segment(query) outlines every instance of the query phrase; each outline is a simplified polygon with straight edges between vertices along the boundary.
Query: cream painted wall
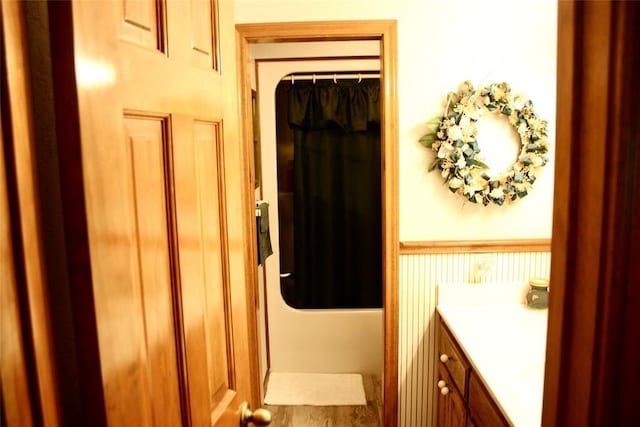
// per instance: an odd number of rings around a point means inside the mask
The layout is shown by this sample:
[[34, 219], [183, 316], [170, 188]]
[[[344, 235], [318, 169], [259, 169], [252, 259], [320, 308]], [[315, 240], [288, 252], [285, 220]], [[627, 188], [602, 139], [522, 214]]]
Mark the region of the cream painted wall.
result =
[[332, 56], [379, 56], [380, 52], [380, 42], [372, 40], [361, 40], [363, 41], [313, 42], [271, 43], [250, 44], [250, 53], [252, 58], [266, 59], [275, 58], [307, 58], [312, 57], [316, 58]]
[[[235, 0], [236, 23], [277, 22], [332, 20], [395, 19], [398, 23], [398, 87], [400, 151], [400, 241], [421, 240], [538, 238], [551, 237], [553, 186], [553, 154], [528, 197], [510, 206], [486, 208], [467, 203], [447, 190], [438, 174], [426, 172], [433, 155], [416, 142], [427, 130], [424, 122], [441, 113], [445, 95], [465, 80], [472, 80], [476, 85], [502, 81], [510, 83], [514, 91], [529, 96], [540, 116], [549, 121], [550, 139], [554, 144], [555, 125], [557, 1], [553, 0], [324, 0]], [[481, 147], [492, 140], [478, 137]]]

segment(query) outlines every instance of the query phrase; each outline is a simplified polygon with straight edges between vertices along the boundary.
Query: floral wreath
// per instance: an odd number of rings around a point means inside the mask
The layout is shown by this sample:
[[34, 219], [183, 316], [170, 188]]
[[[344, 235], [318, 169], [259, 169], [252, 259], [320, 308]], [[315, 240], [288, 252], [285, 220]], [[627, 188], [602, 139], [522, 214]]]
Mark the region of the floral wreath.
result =
[[[420, 139], [420, 143], [434, 152], [437, 156], [429, 168], [430, 172], [437, 168], [441, 171], [441, 175], [452, 192], [461, 195], [473, 203], [480, 203], [486, 206], [490, 203], [501, 205], [507, 200], [512, 201], [525, 197], [535, 181], [538, 170], [548, 162], [547, 154], [550, 144], [547, 137], [547, 122], [536, 117], [531, 100], [523, 101], [520, 96], [512, 97], [510, 86], [506, 83], [497, 83], [475, 90], [469, 81], [465, 81], [456, 92], [450, 93], [444, 115], [427, 122], [434, 129]], [[491, 178], [485, 171], [489, 167], [478, 158], [480, 151], [476, 138], [477, 134], [477, 122], [486, 111], [500, 113], [507, 117], [520, 136], [520, 149], [518, 158], [509, 169]]]

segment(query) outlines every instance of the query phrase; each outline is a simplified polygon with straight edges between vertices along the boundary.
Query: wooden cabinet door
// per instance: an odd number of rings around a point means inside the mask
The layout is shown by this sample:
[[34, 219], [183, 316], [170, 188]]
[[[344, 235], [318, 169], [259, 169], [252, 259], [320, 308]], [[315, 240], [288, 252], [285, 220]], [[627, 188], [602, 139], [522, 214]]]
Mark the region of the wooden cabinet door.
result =
[[90, 261], [92, 287], [107, 424], [114, 426], [239, 425], [237, 410], [243, 400], [249, 400], [251, 390], [245, 286], [239, 190], [242, 170], [239, 151], [234, 53], [235, 47], [231, 1], [116, 0], [95, 2], [77, 1], [72, 2], [75, 71], [78, 100], [83, 194], [86, 213], [87, 241], [86, 255]]
[[[436, 425], [439, 427], [465, 427], [467, 415], [463, 397], [459, 393], [451, 378], [441, 368], [438, 377], [438, 381], [444, 381], [444, 387], [436, 387], [437, 403], [437, 421]], [[444, 388], [445, 394], [442, 393]]]
[[438, 390], [437, 406], [438, 404], [437, 421], [437, 426], [442, 427], [465, 427], [466, 417], [466, 413], [463, 400], [455, 389], [450, 391], [447, 395], [442, 395]]
[[475, 424], [482, 427], [498, 427], [502, 426], [505, 427], [510, 425], [492, 397], [483, 384], [478, 374], [473, 370], [469, 377], [468, 404], [470, 416], [475, 420]]

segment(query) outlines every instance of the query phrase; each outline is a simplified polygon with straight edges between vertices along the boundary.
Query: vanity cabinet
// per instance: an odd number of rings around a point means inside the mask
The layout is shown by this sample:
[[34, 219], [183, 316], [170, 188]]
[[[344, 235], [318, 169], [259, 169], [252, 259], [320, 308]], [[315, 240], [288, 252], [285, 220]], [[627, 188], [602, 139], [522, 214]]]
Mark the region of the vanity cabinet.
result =
[[488, 427], [509, 426], [510, 424], [487, 390], [481, 378], [480, 374], [474, 371], [467, 357], [438, 314], [437, 331], [437, 376], [436, 381], [437, 403], [437, 426], [442, 427]]

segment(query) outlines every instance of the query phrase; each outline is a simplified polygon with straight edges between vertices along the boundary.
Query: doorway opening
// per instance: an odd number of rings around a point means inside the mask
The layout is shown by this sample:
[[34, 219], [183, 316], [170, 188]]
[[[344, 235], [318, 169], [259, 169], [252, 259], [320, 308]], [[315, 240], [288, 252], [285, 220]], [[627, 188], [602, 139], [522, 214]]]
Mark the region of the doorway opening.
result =
[[[382, 318], [380, 323], [383, 330], [383, 394], [384, 398], [383, 425], [392, 425], [396, 424], [397, 400], [397, 271], [398, 244], [397, 225], [397, 143], [395, 83], [396, 76], [395, 63], [396, 25], [394, 21], [360, 21], [356, 23], [328, 22], [274, 24], [244, 24], [236, 26], [239, 37], [238, 58], [242, 80], [240, 84], [242, 90], [244, 151], [248, 167], [253, 164], [252, 128], [245, 125], [251, 122], [251, 73], [250, 44], [265, 43], [362, 40], [376, 41], [379, 45], [380, 93], [380, 115], [381, 141], [380, 145], [381, 221], [381, 261], [383, 292]], [[247, 271], [253, 272], [252, 283], [258, 289], [259, 274], [254, 264], [247, 267]], [[250, 181], [251, 188], [244, 189], [248, 195], [254, 194], [253, 177]], [[248, 258], [256, 260], [254, 247]], [[247, 200], [248, 207], [254, 201]], [[251, 235], [251, 241], [255, 241], [255, 235]], [[261, 321], [259, 312], [256, 321]]]

